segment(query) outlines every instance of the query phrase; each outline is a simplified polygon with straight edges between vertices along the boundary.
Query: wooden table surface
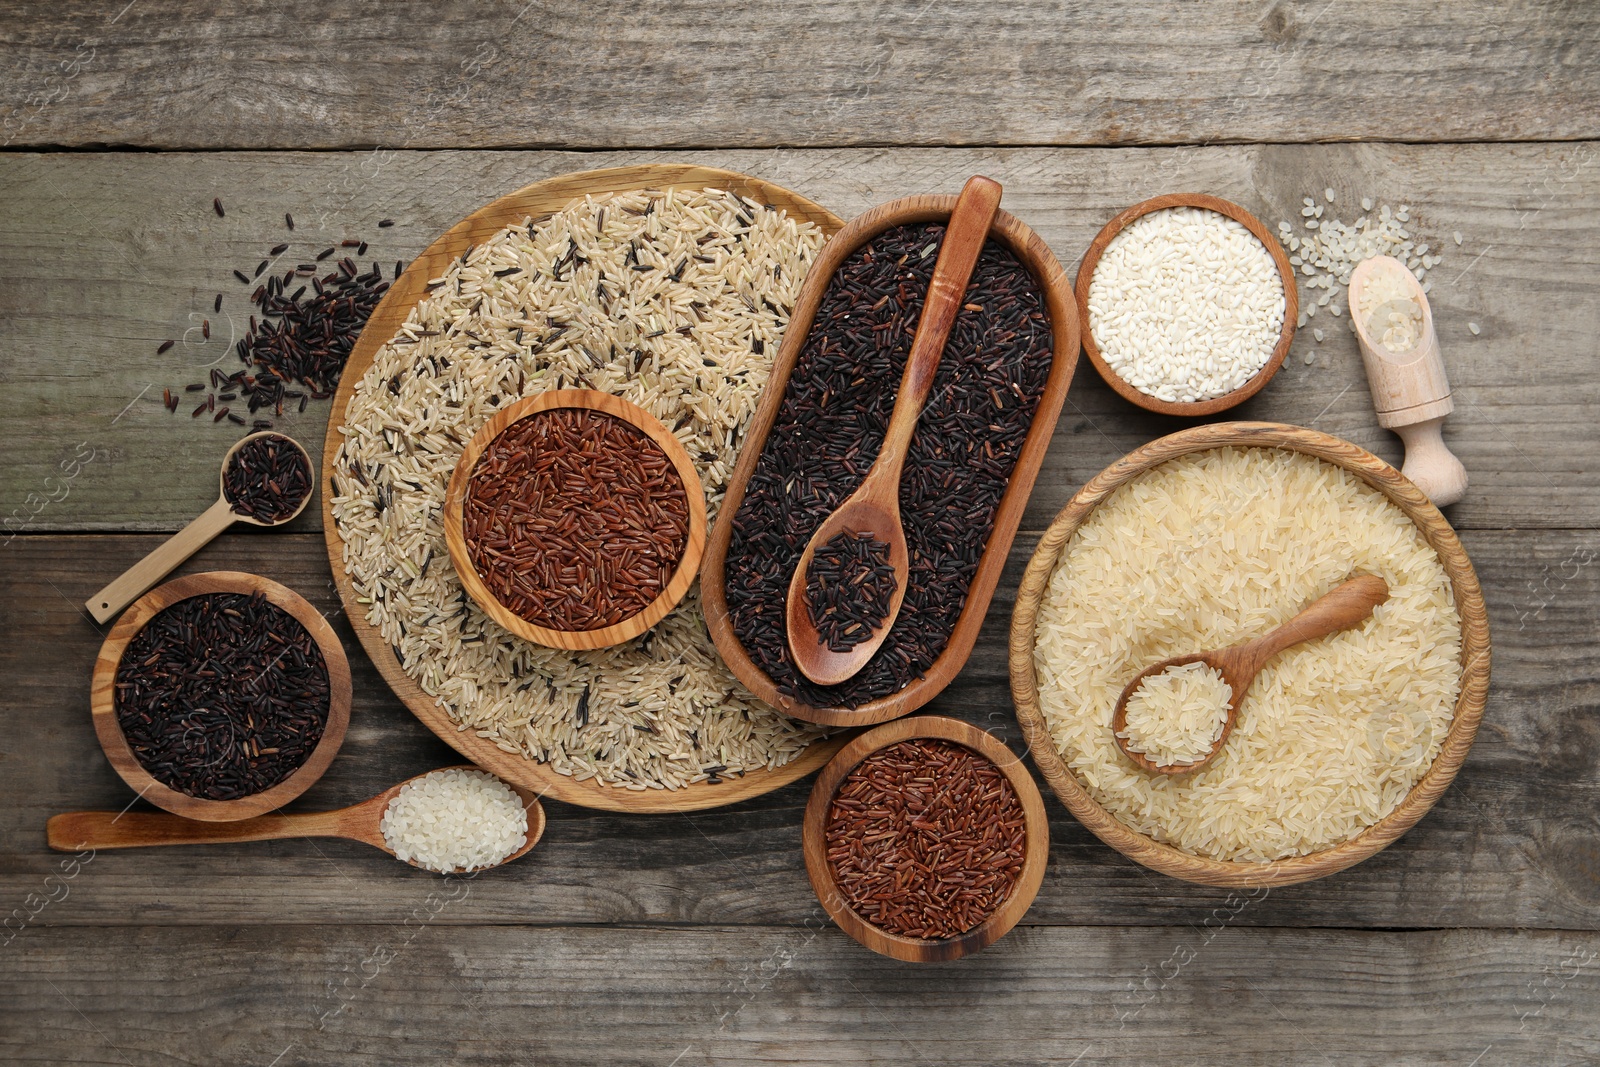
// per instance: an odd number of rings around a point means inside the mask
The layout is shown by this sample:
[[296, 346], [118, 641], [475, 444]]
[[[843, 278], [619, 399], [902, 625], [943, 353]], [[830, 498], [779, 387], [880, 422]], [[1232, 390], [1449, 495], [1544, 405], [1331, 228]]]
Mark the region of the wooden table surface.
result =
[[[904, 3], [597, 0], [473, 5], [222, 3], [214, 13], [173, 0], [0, 2], [0, 515], [6, 516], [0, 582], [0, 1060], [7, 1063], [460, 1064], [958, 1063], [963, 1064], [1567, 1064], [1600, 1062], [1600, 469], [1600, 57], [1600, 8], [1576, 1], [1478, 6], [1434, 3]], [[1475, 563], [1490, 606], [1495, 671], [1483, 728], [1461, 775], [1430, 815], [1388, 851], [1334, 878], [1270, 892], [1229, 894], [1168, 879], [1131, 864], [1090, 836], [1047, 794], [1053, 842], [1044, 888], [1021, 926], [986, 952], [952, 965], [910, 966], [870, 955], [828, 923], [804, 878], [799, 829], [809, 780], [734, 808], [635, 818], [551, 804], [545, 841], [513, 867], [471, 880], [443, 881], [354, 843], [304, 841], [67, 856], [44, 847], [50, 814], [133, 801], [98, 749], [88, 718], [88, 674], [103, 632], [80, 609], [85, 598], [208, 503], [231, 428], [163, 411], [160, 392], [227, 354], [244, 306], [229, 270], [252, 268], [294, 213], [302, 245], [362, 234], [380, 261], [409, 258], [469, 210], [509, 190], [571, 169], [685, 159], [771, 178], [849, 217], [887, 198], [956, 189], [974, 171], [1004, 182], [1006, 208], [1034, 227], [1071, 271], [1104, 220], [1144, 196], [1193, 189], [1239, 201], [1273, 225], [1331, 186], [1347, 222], [1361, 197], [1410, 206], [1440, 255], [1432, 300], [1457, 405], [1446, 435], [1472, 476], [1467, 498], [1447, 512]], [[330, 772], [295, 807], [342, 806], [453, 757], [385, 688], [340, 615], [314, 507], [283, 533], [227, 533], [182, 568], [254, 570], [293, 587], [334, 618], [351, 656], [357, 690], [348, 740]], [[982, 638], [967, 668], [930, 709], [980, 723], [1020, 748], [1002, 654], [1012, 593], [1037, 533], [1078, 486], [1122, 453], [1184, 424], [1130, 408], [1082, 363]], [[1398, 440], [1377, 427], [1354, 342], [1340, 320], [1320, 343], [1303, 329], [1279, 377], [1235, 415], [1315, 426], [1399, 462]], [[283, 425], [319, 451], [327, 404]]]

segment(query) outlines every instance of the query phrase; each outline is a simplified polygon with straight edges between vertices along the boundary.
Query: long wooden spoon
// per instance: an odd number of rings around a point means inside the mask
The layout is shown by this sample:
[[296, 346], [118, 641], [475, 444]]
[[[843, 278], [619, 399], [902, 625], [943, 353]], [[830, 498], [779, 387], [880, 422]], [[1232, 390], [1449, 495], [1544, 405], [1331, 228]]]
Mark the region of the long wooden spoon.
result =
[[[837, 685], [855, 675], [873, 657], [892, 627], [904, 597], [908, 572], [908, 553], [900, 516], [899, 488], [905, 456], [934, 378], [951, 328], [960, 309], [967, 285], [1000, 203], [1003, 187], [989, 178], [974, 175], [963, 187], [946, 230], [881, 449], [860, 487], [814, 531], [791, 578], [786, 607], [788, 646], [798, 670], [818, 685]], [[807, 599], [807, 578], [816, 549], [845, 532], [888, 544], [888, 559], [894, 570], [895, 586], [887, 612], [867, 639], [842, 652], [831, 651], [814, 625]]]
[[[1148, 772], [1169, 775], [1187, 774], [1206, 765], [1216, 756], [1231, 734], [1244, 694], [1260, 670], [1276, 654], [1295, 645], [1357, 626], [1390, 597], [1387, 583], [1379, 576], [1361, 575], [1341, 583], [1284, 624], [1252, 641], [1222, 649], [1168, 658], [1143, 670], [1124, 688], [1116, 704], [1111, 726], [1118, 745], [1131, 760]], [[1126, 729], [1127, 701], [1147, 678], [1171, 668], [1201, 661], [1220, 673], [1232, 691], [1222, 728], [1207, 755], [1194, 762], [1159, 764], [1137, 750], [1121, 734]]]
[[[406, 784], [426, 775], [418, 775], [356, 805], [327, 812], [265, 815], [233, 822], [201, 822], [166, 813], [81, 811], [53, 816], [46, 825], [49, 846], [61, 852], [168, 845], [226, 843], [314, 837], [342, 838], [364, 842], [394, 856], [379, 826], [387, 806]], [[507, 781], [520, 799], [527, 814], [528, 826], [525, 843], [495, 867], [516, 860], [533, 848], [545, 829], [545, 816], [535, 794]], [[444, 769], [480, 770], [470, 765]]]
[[[242, 522], [268, 528], [289, 522], [302, 512], [314, 494], [315, 470], [303, 446], [284, 435], [273, 431], [262, 431], [245, 436], [229, 450], [223, 459], [219, 476], [219, 498], [212, 506], [87, 601], [84, 606], [98, 623], [107, 622], [234, 522]], [[229, 464], [246, 443], [265, 435], [283, 438], [300, 451], [308, 473], [308, 488], [304, 498], [292, 513], [277, 521], [267, 522], [236, 512], [227, 497], [225, 485]]]

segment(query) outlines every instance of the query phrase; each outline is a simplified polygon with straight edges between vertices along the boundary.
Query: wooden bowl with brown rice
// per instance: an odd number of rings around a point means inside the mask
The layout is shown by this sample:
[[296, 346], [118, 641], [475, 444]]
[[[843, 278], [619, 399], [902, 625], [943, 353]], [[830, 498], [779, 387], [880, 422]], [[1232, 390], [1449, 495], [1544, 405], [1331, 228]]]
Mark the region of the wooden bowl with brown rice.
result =
[[[1020, 585], [1010, 635], [1010, 675], [1018, 717], [1043, 776], [1070, 811], [1102, 841], [1147, 867], [1191, 882], [1228, 887], [1286, 886], [1341, 871], [1387, 847], [1420, 819], [1449, 786], [1474, 740], [1488, 690], [1490, 646], [1485, 605], [1473, 568], [1449, 524], [1420, 491], [1388, 464], [1351, 443], [1313, 430], [1280, 424], [1235, 422], [1196, 427], [1146, 444], [1104, 470], [1077, 493], [1042, 536]], [[1181, 780], [1145, 775], [1116, 751], [1105, 694], [1170, 649], [1195, 652], [1252, 634], [1357, 568], [1384, 573], [1396, 595], [1365, 626], [1284, 653], [1262, 673], [1241, 706], [1239, 727], [1213, 765]]]

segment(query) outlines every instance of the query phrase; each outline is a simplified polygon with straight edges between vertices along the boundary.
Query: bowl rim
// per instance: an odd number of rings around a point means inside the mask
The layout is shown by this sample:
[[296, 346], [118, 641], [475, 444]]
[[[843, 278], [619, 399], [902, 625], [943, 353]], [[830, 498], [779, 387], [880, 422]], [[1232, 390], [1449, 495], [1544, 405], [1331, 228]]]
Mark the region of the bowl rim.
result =
[[1073, 380], [1081, 345], [1079, 310], [1063, 267], [1048, 245], [1024, 222], [1003, 210], [997, 212], [989, 234], [1011, 250], [1039, 287], [1051, 319], [1051, 369], [1011, 476], [995, 512], [994, 525], [945, 648], [922, 675], [899, 690], [853, 707], [809, 705], [782, 693], [764, 669], [755, 662], [731, 627], [725, 592], [725, 566], [732, 535], [732, 525], [787, 390], [789, 377], [798, 361], [826, 288], [845, 259], [865, 243], [896, 226], [947, 222], [959, 197], [948, 194], [918, 194], [885, 202], [856, 217], [831, 238], [811, 264], [755, 415], [751, 420], [708, 543], [701, 586], [708, 628], [724, 664], [755, 696], [789, 716], [822, 725], [852, 727], [873, 725], [908, 715], [936, 697], [963, 668], [975, 644]]
[[[1130, 403], [1158, 414], [1196, 417], [1214, 414], [1232, 408], [1258, 393], [1281, 368], [1296, 333], [1299, 311], [1298, 284], [1295, 271], [1281, 243], [1259, 218], [1239, 204], [1205, 193], [1172, 193], [1149, 198], [1123, 210], [1106, 223], [1088, 247], [1080, 263], [1074, 286], [1082, 333], [1082, 345], [1092, 364], [1110, 387]], [[1239, 388], [1220, 396], [1192, 402], [1170, 402], [1142, 392], [1117, 374], [1107, 363], [1094, 340], [1088, 303], [1089, 289], [1095, 268], [1108, 245], [1128, 224], [1149, 213], [1175, 207], [1194, 207], [1212, 210], [1240, 222], [1264, 245], [1278, 269], [1286, 300], [1284, 321], [1276, 344], [1266, 363]]]
[[[1484, 708], [1490, 675], [1490, 640], [1485, 602], [1474, 570], [1451, 525], [1427, 497], [1393, 467], [1351, 442], [1308, 428], [1266, 422], [1232, 422], [1196, 426], [1147, 443], [1106, 468], [1079, 490], [1051, 523], [1030, 558], [1019, 588], [1009, 636], [1009, 668], [1014, 705], [1035, 762], [1057, 796], [1079, 821], [1106, 844], [1146, 867], [1185, 880], [1213, 886], [1250, 888], [1296, 884], [1344, 870], [1386, 848], [1421, 819], [1450, 785], [1472, 745]], [[1159, 842], [1125, 825], [1089, 794], [1055, 746], [1039, 698], [1034, 651], [1038, 612], [1061, 553], [1094, 508], [1123, 485], [1151, 468], [1184, 455], [1226, 446], [1280, 448], [1320, 458], [1354, 474], [1401, 509], [1437, 553], [1450, 580], [1462, 630], [1461, 689], [1449, 731], [1433, 764], [1392, 811], [1365, 830], [1341, 843], [1307, 855], [1267, 862], [1225, 861], [1198, 856]]]
[[[981, 950], [1009, 932], [1029, 909], [1041, 886], [1048, 859], [1049, 839], [1048, 819], [1038, 787], [1019, 756], [991, 734], [967, 722], [938, 715], [923, 715], [895, 720], [862, 733], [842, 748], [819, 773], [805, 808], [803, 824], [803, 850], [808, 877], [820, 903], [840, 927], [862, 945], [878, 953], [907, 962], [933, 962], [953, 960]], [[843, 899], [826, 858], [825, 832], [830, 804], [841, 782], [860, 762], [877, 751], [905, 740], [926, 738], [954, 742], [989, 760], [1001, 770], [1016, 792], [1024, 810], [1026, 851], [1023, 866], [1010, 896], [977, 926], [955, 937], [935, 940], [912, 938], [886, 931], [865, 920]]]
[[[117, 774], [144, 799], [172, 813], [199, 821], [224, 822], [250, 818], [276, 809], [299, 797], [323, 775], [337, 754], [346, 735], [351, 707], [352, 686], [349, 665], [337, 633], [319, 611], [293, 590], [263, 576], [237, 571], [210, 571], [174, 578], [145, 593], [119, 617], [102, 644], [93, 668], [91, 683], [91, 718], [102, 749]], [[131, 749], [116, 718], [114, 686], [116, 671], [129, 644], [153, 617], [173, 604], [207, 593], [258, 593], [296, 619], [306, 629], [322, 653], [329, 680], [329, 711], [322, 736], [308, 759], [284, 779], [266, 790], [229, 801], [192, 797], [159, 781], [144, 768]]]
[[[692, 459], [670, 430], [646, 410], [621, 397], [597, 390], [565, 389], [542, 392], [524, 398], [494, 413], [468, 442], [453, 471], [446, 491], [443, 521], [448, 555], [467, 594], [499, 625], [518, 636], [543, 646], [572, 651], [609, 647], [633, 639], [655, 625], [684, 599], [698, 574], [706, 543], [707, 513], [704, 488]], [[471, 561], [463, 528], [465, 499], [473, 470], [488, 447], [512, 425], [539, 412], [563, 409], [585, 409], [616, 417], [647, 435], [667, 455], [682, 483], [689, 502], [689, 524], [683, 552], [669, 582], [651, 603], [634, 615], [606, 627], [581, 631], [564, 631], [538, 626], [513, 613], [494, 596]]]

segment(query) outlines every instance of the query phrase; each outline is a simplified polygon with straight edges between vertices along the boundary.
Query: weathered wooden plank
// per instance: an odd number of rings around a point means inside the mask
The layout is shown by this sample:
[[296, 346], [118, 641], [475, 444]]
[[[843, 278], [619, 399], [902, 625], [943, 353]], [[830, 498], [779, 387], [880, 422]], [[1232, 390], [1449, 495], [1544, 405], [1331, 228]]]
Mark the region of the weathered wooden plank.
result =
[[[1386, 852], [1333, 878], [1275, 891], [1236, 920], [1249, 925], [1399, 927], [1439, 926], [1596, 928], [1600, 904], [1600, 788], [1594, 769], [1600, 756], [1600, 658], [1592, 639], [1600, 620], [1600, 533], [1592, 531], [1468, 532], [1465, 537], [1490, 603], [1495, 644], [1493, 682], [1483, 728], [1457, 784], [1417, 827]], [[729, 809], [690, 815], [626, 817], [550, 804], [546, 838], [527, 858], [474, 882], [473, 894], [441, 923], [797, 923], [815, 908], [800, 854], [800, 820], [810, 781]], [[0, 623], [0, 869], [0, 916], [22, 906], [64, 858], [45, 849], [44, 824], [52, 813], [78, 809], [120, 809], [133, 798], [102, 757], [88, 720], [87, 681], [100, 633], [77, 606], [101, 578], [154, 543], [153, 537], [28, 535], [5, 549], [5, 617]], [[73, 925], [387, 922], [438, 882], [357, 843], [291, 842], [100, 853], [50, 909], [48, 922]], [[310, 534], [224, 535], [186, 569], [242, 569], [272, 575], [331, 615], [352, 655], [356, 700], [347, 742], [330, 772], [298, 805], [310, 809], [354, 803], [407, 776], [455, 760], [389, 693], [343, 624], [318, 538]], [[1088, 835], [1048, 793], [1052, 827], [1051, 866], [1028, 923], [1200, 925], [1229, 894], [1164, 878], [1132, 864]], [[1034, 538], [1021, 537], [971, 663], [930, 709], [976, 722], [1022, 749], [1006, 683], [1004, 642], [1013, 592]]]
[[622, 1065], [940, 1063], [978, 1065], [1216, 1063], [1278, 1067], [1283, 1063], [1502, 1065], [1592, 1063], [1600, 1053], [1594, 1006], [1600, 995], [1600, 935], [1471, 931], [1369, 933], [1176, 927], [1129, 930], [1021, 927], [980, 955], [946, 966], [910, 966], [872, 955], [820, 920], [790, 927], [658, 929], [445, 928], [441, 920], [470, 901], [480, 887], [460, 881], [401, 903], [384, 926], [364, 928], [30, 929], [18, 938], [0, 975], [0, 1052], [9, 1063], [159, 1064], [195, 1061], [244, 1064], [613, 1064]]
[[[249, 311], [231, 268], [251, 270], [275, 243], [293, 237], [287, 261], [356, 233], [373, 239], [369, 260], [408, 258], [461, 216], [496, 195], [558, 172], [662, 158], [661, 153], [479, 153], [84, 155], [0, 156], [0, 328], [8, 353], [0, 372], [0, 523], [58, 530], [175, 529], [213, 499], [216, 463], [234, 435], [228, 426], [162, 410], [161, 388], [203, 378], [206, 364], [233, 365], [227, 346]], [[1297, 218], [1301, 195], [1336, 186], [1348, 222], [1363, 194], [1414, 206], [1417, 230], [1446, 258], [1434, 271], [1433, 304], [1458, 405], [1445, 430], [1473, 482], [1450, 516], [1461, 527], [1600, 526], [1600, 474], [1590, 461], [1600, 446], [1593, 339], [1600, 331], [1600, 263], [1589, 253], [1600, 239], [1593, 203], [1600, 194], [1600, 144], [1575, 145], [1414, 147], [1389, 145], [1123, 150], [788, 150], [670, 154], [757, 173], [805, 193], [847, 217], [895, 195], [957, 188], [965, 175], [981, 169], [1006, 183], [1006, 206], [1040, 232], [1071, 270], [1101, 224], [1132, 200], [1177, 188], [1203, 189], [1240, 201], [1268, 219]], [[1304, 330], [1275, 382], [1231, 415], [1314, 425], [1399, 461], [1398, 439], [1377, 427], [1354, 342], [1338, 320], [1317, 319], [1328, 337], [1320, 345]], [[1140, 412], [1111, 393], [1083, 361], [1024, 525], [1040, 529], [1086, 478], [1128, 450], [1185, 422]], [[319, 451], [326, 404], [283, 425]], [[63, 489], [58, 469], [81, 449], [96, 457]], [[198, 324], [204, 316], [219, 319], [211, 343], [201, 345]], [[210, 200], [219, 193], [229, 206], [226, 220], [212, 214]], [[165, 337], [184, 341], [163, 357], [154, 352]], [[313, 530], [321, 515], [311, 508], [296, 528]], [[299, 230], [284, 231], [283, 212], [295, 212]], [[221, 317], [210, 310], [218, 292], [227, 297]], [[393, 229], [373, 228], [383, 216], [399, 220]]]
[[915, 0], [862, 5], [843, 0], [764, 6], [758, 13], [733, 0], [689, 4], [597, 0], [455, 6], [420, 1], [329, 7], [303, 1], [196, 12], [175, 0], [143, 0], [131, 5], [57, 4], [45, 11], [11, 0], [0, 9], [8, 64], [0, 83], [4, 143], [23, 145], [127, 144], [158, 148], [549, 147], [581, 148], [883, 144], [1121, 144], [1238, 142], [1523, 140], [1594, 137], [1600, 130], [1600, 69], [1590, 61], [1600, 19], [1586, 4], [1420, 5], [1281, 3], [1253, 5], [1059, 4], [1041, 0], [956, 8]]

